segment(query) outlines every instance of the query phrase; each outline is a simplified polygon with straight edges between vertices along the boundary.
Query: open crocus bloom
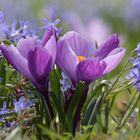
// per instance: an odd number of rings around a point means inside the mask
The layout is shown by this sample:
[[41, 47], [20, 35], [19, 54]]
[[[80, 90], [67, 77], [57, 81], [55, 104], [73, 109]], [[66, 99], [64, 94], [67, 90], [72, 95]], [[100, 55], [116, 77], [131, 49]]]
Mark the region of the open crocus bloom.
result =
[[48, 76], [54, 63], [55, 63], [56, 55], [56, 41], [55, 36], [51, 32], [53, 31], [48, 31], [44, 36], [44, 37], [41, 44], [37, 45], [36, 44], [34, 39], [30, 37], [26, 37], [25, 39], [20, 39], [16, 48], [13, 44], [8, 47], [3, 44], [2, 44], [0, 48], [4, 56], [11, 65], [20, 72], [32, 82], [38, 89], [45, 88], [47, 83]]
[[125, 53], [125, 49], [120, 47], [119, 46], [119, 41], [118, 36], [114, 34], [109, 37], [104, 43], [100, 45], [98, 49], [95, 50], [95, 48], [77, 33], [73, 31], [71, 31], [66, 33], [63, 37], [59, 39], [58, 44], [57, 59], [57, 63], [64, 72], [68, 75], [72, 82], [73, 86], [76, 86], [79, 80], [85, 81], [85, 82], [89, 83], [94, 80], [112, 71], [121, 61]]

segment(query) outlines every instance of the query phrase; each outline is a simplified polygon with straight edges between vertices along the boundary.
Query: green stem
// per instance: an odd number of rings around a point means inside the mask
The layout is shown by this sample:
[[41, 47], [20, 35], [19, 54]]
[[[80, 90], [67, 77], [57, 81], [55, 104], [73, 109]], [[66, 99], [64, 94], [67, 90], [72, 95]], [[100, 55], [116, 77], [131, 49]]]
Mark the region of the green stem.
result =
[[104, 132], [107, 133], [108, 133], [108, 129], [109, 121], [109, 103], [107, 103], [105, 107], [105, 123]]
[[117, 89], [121, 87], [124, 87], [125, 83], [128, 83], [130, 81], [126, 80], [121, 83], [118, 83], [120, 84], [116, 86], [112, 89], [114, 90]]
[[[118, 129], [124, 126], [128, 120], [137, 105], [140, 99], [140, 95], [138, 97], [135, 102], [134, 105], [131, 107], [131, 105], [130, 106], [131, 108], [130, 108], [130, 110], [125, 113], [124, 117], [122, 118], [122, 121], [121, 121], [120, 125], [118, 125], [116, 129]], [[132, 100], [135, 100], [132, 98]], [[135, 94], [138, 93], [136, 92]], [[135, 95], [134, 95], [135, 96]], [[131, 103], [132, 104], [132, 103]]]
[[103, 93], [97, 100], [95, 104], [94, 108], [92, 112], [88, 122], [87, 125], [90, 125], [92, 121], [93, 118], [97, 112], [97, 110], [98, 110], [100, 106], [105, 93]]
[[[129, 88], [133, 86], [132, 84], [130, 85], [131, 84], [123, 86], [126, 88], [124, 88], [111, 92], [113, 94], [119, 92], [121, 92], [128, 89]], [[127, 87], [125, 87], [125, 86], [126, 86]]]
[[51, 116], [49, 111], [48, 106], [44, 97], [42, 94], [40, 94], [41, 96], [42, 101], [45, 108], [46, 113], [47, 115], [46, 114], [47, 118], [46, 117], [47, 121], [47, 122], [51, 122]]
[[[122, 71], [121, 71], [116, 79], [106, 94], [106, 96], [111, 92], [115, 85], [118, 81], [123, 73], [124, 73], [126, 68], [130, 61], [129, 58], [128, 59]], [[133, 54], [133, 51], [130, 55], [130, 59]]]
[[133, 66], [131, 66], [123, 70], [125, 71], [129, 70], [135, 67]]

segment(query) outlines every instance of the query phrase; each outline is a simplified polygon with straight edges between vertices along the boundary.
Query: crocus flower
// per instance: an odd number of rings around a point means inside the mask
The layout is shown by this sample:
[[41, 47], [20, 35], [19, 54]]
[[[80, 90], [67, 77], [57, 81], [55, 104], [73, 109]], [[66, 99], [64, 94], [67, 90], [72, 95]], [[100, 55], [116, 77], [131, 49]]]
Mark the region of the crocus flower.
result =
[[56, 41], [55, 37], [52, 32], [53, 32], [53, 29], [52, 29], [48, 31], [47, 32], [44, 36], [41, 44], [36, 44], [35, 40], [33, 38], [29, 37], [24, 38], [20, 39], [16, 48], [14, 45], [10, 45], [8, 48], [6, 45], [2, 44], [0, 48], [4, 56], [12, 66], [20, 72], [32, 82], [37, 88], [41, 90], [41, 89], [46, 87], [48, 76], [54, 63], [55, 63], [56, 53]]
[[89, 83], [106, 74], [112, 71], [121, 61], [125, 53], [125, 49], [120, 47], [119, 46], [119, 41], [118, 36], [114, 34], [109, 37], [105, 42], [100, 45], [98, 49], [96, 49], [88, 42], [77, 33], [73, 31], [71, 31], [66, 33], [63, 37], [59, 39], [58, 44], [57, 59], [57, 63], [64, 72], [68, 75], [72, 82], [73, 86], [76, 86], [79, 80], [85, 81], [85, 82]]

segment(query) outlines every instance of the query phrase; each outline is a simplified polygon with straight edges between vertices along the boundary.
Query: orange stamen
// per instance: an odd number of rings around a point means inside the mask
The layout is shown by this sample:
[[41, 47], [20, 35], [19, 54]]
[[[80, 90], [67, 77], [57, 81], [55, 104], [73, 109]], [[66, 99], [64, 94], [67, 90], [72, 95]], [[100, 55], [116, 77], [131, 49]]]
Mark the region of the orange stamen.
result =
[[86, 59], [86, 57], [82, 56], [77, 56], [77, 57], [80, 63], [80, 61], [82, 61]]

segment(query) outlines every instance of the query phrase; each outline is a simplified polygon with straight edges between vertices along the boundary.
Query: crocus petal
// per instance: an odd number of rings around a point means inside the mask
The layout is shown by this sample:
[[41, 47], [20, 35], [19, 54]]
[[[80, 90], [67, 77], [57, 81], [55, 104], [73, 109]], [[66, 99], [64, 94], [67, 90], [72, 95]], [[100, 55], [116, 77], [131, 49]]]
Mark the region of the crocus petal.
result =
[[4, 45], [3, 44], [0, 48], [2, 52], [2, 53], [4, 56], [12, 66], [20, 72], [26, 77], [34, 83], [34, 79], [31, 74], [28, 68], [27, 61], [20, 53], [14, 45], [9, 45], [11, 46], [7, 47]]
[[56, 55], [56, 48], [57, 50], [56, 46], [57, 48], [56, 44], [56, 40], [54, 36], [52, 36], [48, 41], [45, 46], [45, 47], [48, 51], [49, 53], [52, 57], [52, 63], [54, 64], [55, 63]]
[[111, 55], [114, 55], [122, 51], [124, 48], [120, 47], [119, 47], [115, 49], [110, 52], [107, 57]]
[[33, 50], [29, 52], [28, 59], [29, 60], [28, 63], [29, 69], [31, 73], [35, 79], [37, 83], [46, 82], [47, 79], [52, 67], [52, 59], [50, 55], [47, 50], [48, 49], [46, 49], [42, 47], [38, 47]]
[[58, 42], [57, 58], [57, 63], [66, 74], [68, 75], [74, 85], [76, 82], [76, 67], [78, 63], [78, 61], [77, 57], [70, 46], [66, 42], [61, 40], [61, 41]]
[[69, 44], [77, 56], [81, 56], [88, 57], [93, 56], [95, 50], [95, 46], [93, 45], [90, 44], [92, 43], [88, 43], [81, 35], [76, 32], [72, 31], [68, 32], [67, 32], [62, 39], [63, 40]]
[[55, 37], [55, 33], [53, 28], [51, 28], [51, 29], [46, 31], [45, 35], [43, 37], [42, 42], [42, 46], [45, 46], [48, 41], [51, 37], [53, 34]]
[[106, 63], [100, 63], [99, 59], [97, 58], [91, 58], [93, 59], [89, 59], [79, 62], [79, 64], [77, 66], [76, 72], [78, 77], [78, 81], [79, 80], [85, 81], [89, 83], [94, 80], [95, 80], [101, 76], [103, 72], [106, 67]]
[[113, 35], [109, 37], [109, 39], [99, 46], [99, 47], [95, 52], [94, 56], [97, 57], [101, 58], [100, 59], [100, 60], [104, 58], [113, 50], [118, 47], [119, 47], [119, 40], [117, 35], [115, 34], [113, 34]]
[[30, 37], [26, 37], [25, 39], [23, 38], [20, 39], [17, 45], [17, 48], [21, 55], [27, 59], [28, 57], [28, 55], [29, 51], [35, 48], [35, 43], [34, 39]]
[[123, 48], [119, 48], [114, 50], [112, 50], [114, 51], [110, 53], [107, 57], [102, 60], [103, 63], [104, 61], [107, 65], [107, 66], [104, 71], [103, 74], [106, 74], [110, 72], [117, 67], [117, 66], [122, 60], [125, 54], [125, 49]]

